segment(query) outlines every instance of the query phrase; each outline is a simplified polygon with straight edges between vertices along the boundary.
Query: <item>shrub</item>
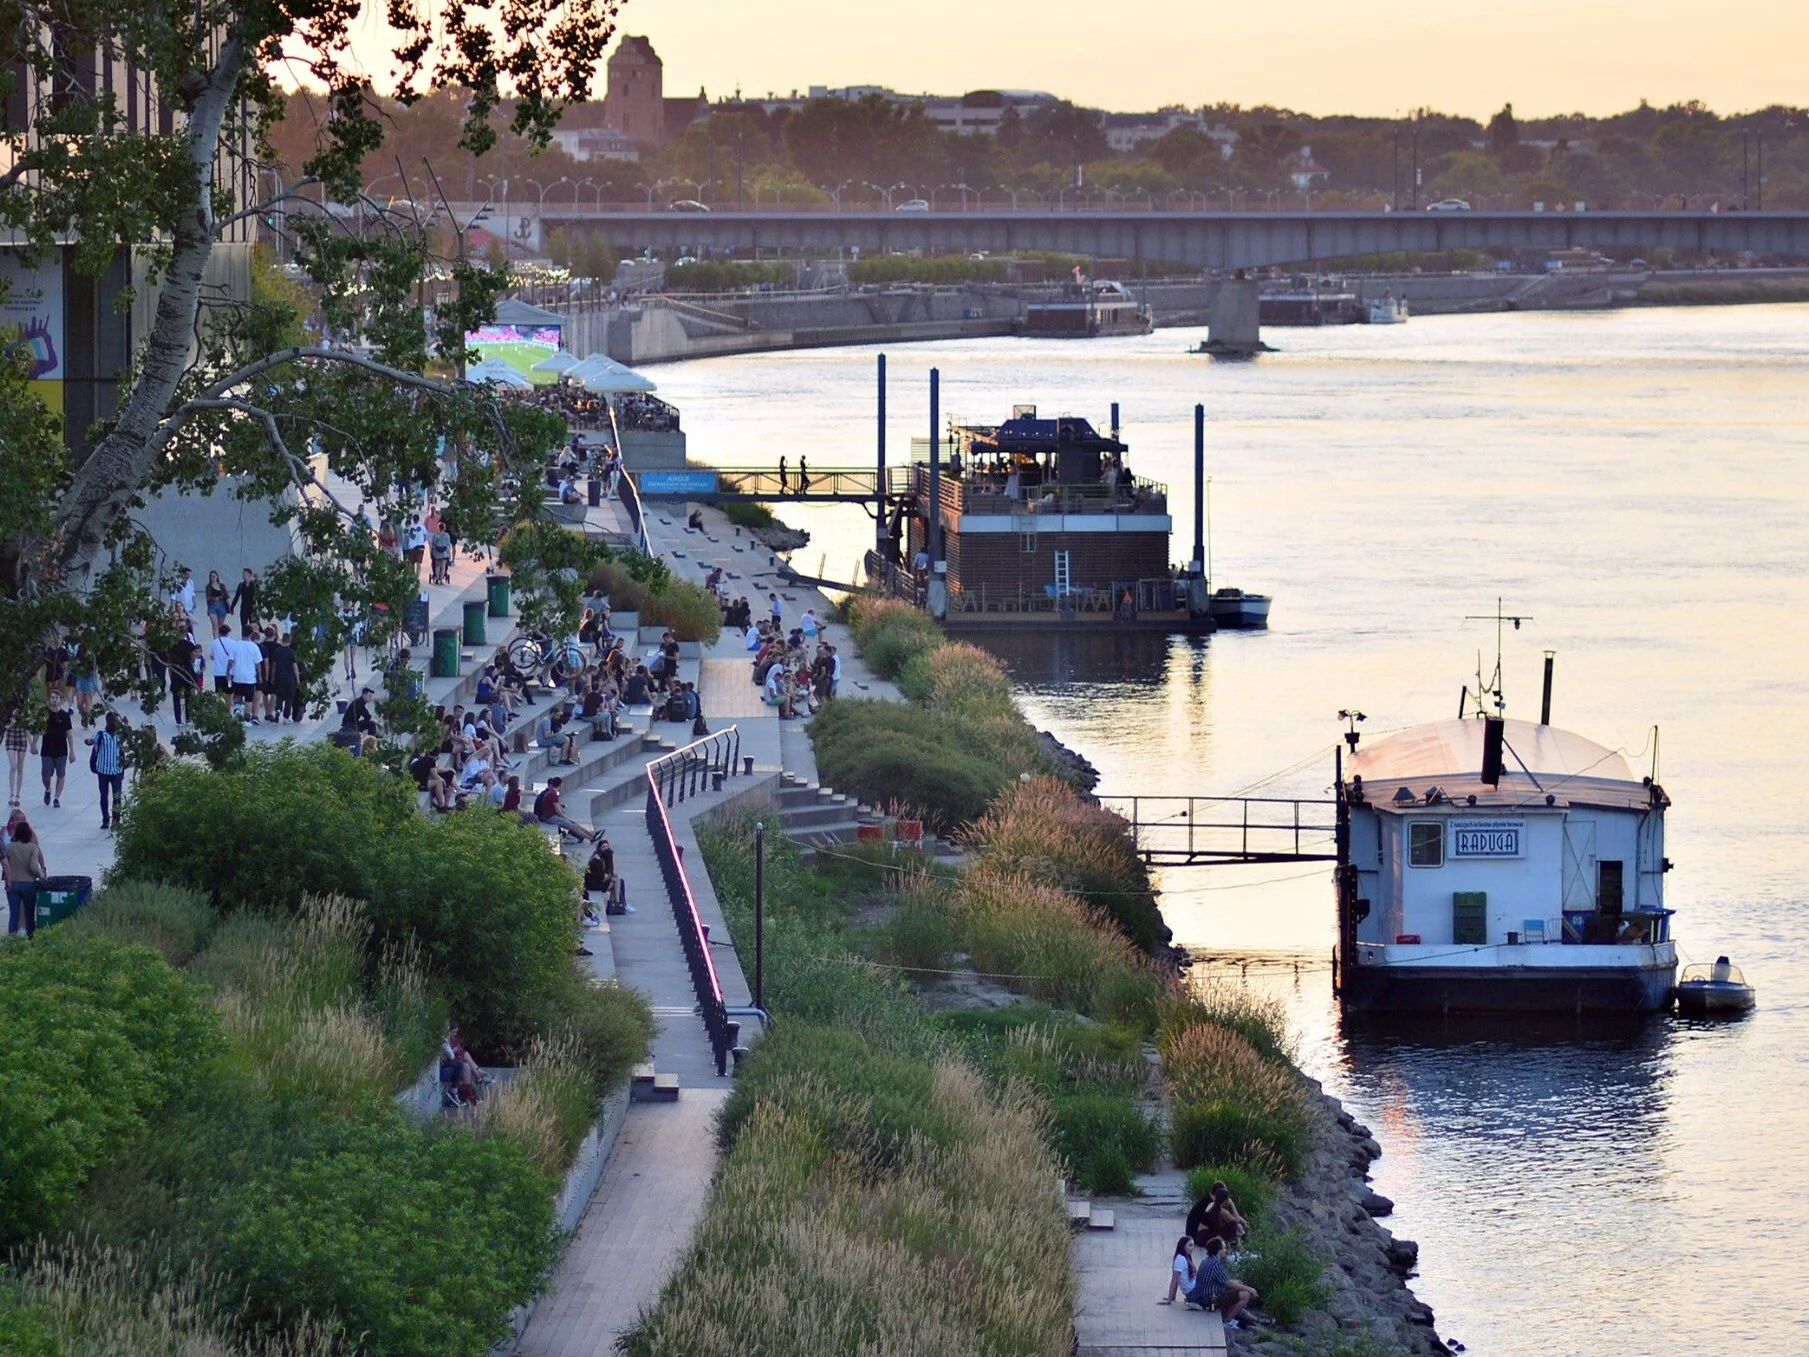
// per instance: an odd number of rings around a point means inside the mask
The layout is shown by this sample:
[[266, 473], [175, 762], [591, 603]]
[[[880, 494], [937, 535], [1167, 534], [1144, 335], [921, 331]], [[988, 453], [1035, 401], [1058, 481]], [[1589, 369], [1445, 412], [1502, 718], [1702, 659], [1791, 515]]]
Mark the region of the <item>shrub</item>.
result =
[[1144, 1115], [1137, 1099], [1130, 1094], [1096, 1091], [1080, 1091], [1058, 1095], [1052, 1103], [1054, 1146], [1067, 1162], [1071, 1175], [1091, 1192], [1127, 1195], [1134, 1191], [1132, 1173], [1153, 1168], [1161, 1148], [1161, 1133]]
[[851, 626], [862, 657], [874, 672], [884, 678], [896, 678], [913, 658], [943, 644], [942, 633], [933, 620], [902, 600], [862, 600], [853, 607]]
[[713, 645], [720, 636], [721, 610], [714, 598], [699, 586], [674, 577], [642, 603], [640, 618], [644, 624], [671, 628], [681, 640], [694, 640]]
[[1298, 1228], [1283, 1233], [1263, 1232], [1253, 1233], [1237, 1266], [1240, 1278], [1259, 1291], [1261, 1308], [1282, 1324], [1297, 1324], [1307, 1311], [1324, 1304], [1330, 1293], [1324, 1281], [1324, 1263]]
[[109, 885], [129, 881], [163, 882], [206, 892], [219, 908], [295, 906], [307, 894], [363, 897], [368, 860], [380, 846], [421, 822], [410, 784], [333, 746], [283, 744], [250, 750], [238, 767], [219, 771], [171, 761], [144, 777], [122, 811], [116, 833], [116, 861], [107, 878]]
[[245, 1334], [239, 1327], [237, 1310], [205, 1279], [177, 1279], [139, 1256], [105, 1249], [51, 1250], [40, 1247], [20, 1258], [13, 1285], [0, 1284], [0, 1351], [12, 1357], [236, 1357], [340, 1357], [350, 1351], [333, 1325], [307, 1320], [277, 1335]]
[[771, 509], [765, 504], [740, 501], [729, 501], [718, 506], [730, 524], [745, 528], [765, 528], [783, 526]]
[[1032, 876], [1039, 882], [1062, 889], [1109, 915], [1122, 933], [1147, 955], [1155, 952], [1170, 936], [1158, 912], [1147, 869], [1122, 818], [1093, 802], [1083, 801], [1071, 787], [1055, 778], [1046, 776], [1008, 785], [970, 833], [973, 841], [984, 846], [980, 871]]
[[825, 783], [872, 803], [903, 802], [938, 830], [978, 819], [1004, 782], [1004, 771], [956, 745], [928, 712], [903, 705], [867, 699], [840, 699], [828, 705], [812, 722], [811, 733], [820, 776]]
[[652, 1013], [645, 995], [612, 983], [598, 983], [591, 972], [569, 963], [561, 981], [544, 995], [544, 1009], [532, 1015], [535, 1029], [553, 1042], [572, 1044], [576, 1061], [589, 1078], [595, 1098], [601, 1098], [627, 1080], [634, 1065], [644, 1059], [654, 1034]]
[[801, 1120], [828, 1148], [879, 1164], [895, 1164], [915, 1136], [942, 1144], [950, 1129], [934, 1118], [930, 1097], [932, 1068], [923, 1061], [885, 1051], [852, 1032], [815, 1026], [793, 1019], [779, 1024], [753, 1048], [723, 1108], [718, 1123], [718, 1140], [727, 1150], [761, 1104], [776, 1107]]
[[17, 1242], [51, 1227], [92, 1170], [115, 1155], [164, 1103], [201, 1073], [221, 1049], [218, 1023], [199, 992], [148, 947], [121, 945], [99, 938], [53, 933], [32, 942], [0, 948], [0, 1148], [0, 1244]]
[[141, 943], [158, 952], [171, 966], [182, 966], [199, 951], [219, 918], [202, 892], [185, 888], [130, 880], [103, 889], [88, 906], [71, 918], [63, 927], [66, 933], [79, 936], [98, 935], [119, 943]]
[[574, 1039], [535, 1040], [513, 1078], [481, 1106], [478, 1119], [479, 1133], [503, 1137], [515, 1145], [550, 1179], [563, 1173], [596, 1120], [598, 1096], [582, 1050]]
[[506, 1334], [509, 1310], [535, 1293], [554, 1258], [551, 1184], [520, 1150], [503, 1139], [478, 1137], [463, 1131], [420, 1132], [390, 1112], [369, 1123], [340, 1122], [307, 1152], [261, 1172], [237, 1195], [222, 1246], [223, 1261], [248, 1290], [248, 1317], [255, 1322], [284, 1326], [307, 1314], [334, 1314], [370, 1357], [453, 1357], [485, 1350]]
[[1183, 1169], [1202, 1163], [1251, 1164], [1253, 1153], [1271, 1154], [1286, 1178], [1299, 1175], [1317, 1135], [1314, 1120], [1297, 1076], [1287, 1067], [1266, 1061], [1249, 1042], [1232, 1030], [1209, 1023], [1188, 1028], [1168, 1038], [1162, 1046], [1169, 1092], [1174, 1105], [1171, 1134], [1174, 1158]]
[[1215, 1182], [1224, 1182], [1231, 1195], [1232, 1199], [1252, 1230], [1261, 1228], [1266, 1216], [1272, 1191], [1272, 1182], [1267, 1176], [1242, 1164], [1202, 1164], [1189, 1170], [1187, 1174], [1187, 1190], [1191, 1199], [1196, 1200], [1205, 1196]]
[[525, 1045], [569, 970], [579, 881], [570, 866], [547, 850], [543, 838], [509, 819], [481, 808], [431, 820], [414, 815], [405, 830], [392, 835], [370, 865], [371, 917], [382, 939], [417, 940], [423, 965], [438, 978], [453, 1015], [478, 1058], [494, 1058]]
[[1292, 1046], [1287, 1027], [1285, 1012], [1279, 1000], [1223, 980], [1195, 980], [1166, 989], [1156, 1011], [1160, 1039], [1165, 1042], [1178, 1033], [1203, 1023], [1233, 1030], [1269, 1061], [1291, 1066]]

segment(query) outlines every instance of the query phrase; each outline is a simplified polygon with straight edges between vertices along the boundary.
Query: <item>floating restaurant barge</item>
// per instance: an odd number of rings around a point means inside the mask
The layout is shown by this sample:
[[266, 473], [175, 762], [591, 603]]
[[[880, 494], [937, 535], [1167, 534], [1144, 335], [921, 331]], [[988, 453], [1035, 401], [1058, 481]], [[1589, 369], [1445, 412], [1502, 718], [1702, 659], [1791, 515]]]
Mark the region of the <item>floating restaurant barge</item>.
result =
[[[869, 555], [867, 575], [891, 592], [917, 601], [950, 628], [1099, 628], [1207, 632], [1216, 630], [1202, 559], [1200, 515], [1197, 511], [1195, 560], [1180, 570], [1170, 566], [1171, 519], [1166, 485], [1133, 475], [1126, 464], [1127, 445], [1118, 437], [1115, 405], [1111, 434], [1100, 434], [1087, 419], [1075, 416], [1040, 417], [1034, 406], [1019, 406], [998, 426], [954, 421], [936, 439], [918, 444], [928, 456], [910, 466], [907, 500], [892, 515], [885, 549]], [[1203, 486], [1203, 411], [1196, 427], [1196, 473]]]

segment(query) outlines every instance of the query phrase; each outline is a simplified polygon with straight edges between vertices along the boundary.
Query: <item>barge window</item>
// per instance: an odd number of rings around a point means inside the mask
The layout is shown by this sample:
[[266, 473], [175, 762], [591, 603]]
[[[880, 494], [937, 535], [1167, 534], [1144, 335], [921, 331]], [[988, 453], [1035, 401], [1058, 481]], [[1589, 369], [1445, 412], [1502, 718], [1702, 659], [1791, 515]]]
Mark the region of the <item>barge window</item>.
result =
[[1415, 867], [1442, 867], [1444, 840], [1444, 823], [1440, 821], [1429, 822], [1410, 822], [1408, 826], [1409, 842], [1409, 865]]
[[1596, 907], [1599, 913], [1618, 916], [1624, 908], [1624, 863], [1620, 860], [1598, 860], [1598, 886]]

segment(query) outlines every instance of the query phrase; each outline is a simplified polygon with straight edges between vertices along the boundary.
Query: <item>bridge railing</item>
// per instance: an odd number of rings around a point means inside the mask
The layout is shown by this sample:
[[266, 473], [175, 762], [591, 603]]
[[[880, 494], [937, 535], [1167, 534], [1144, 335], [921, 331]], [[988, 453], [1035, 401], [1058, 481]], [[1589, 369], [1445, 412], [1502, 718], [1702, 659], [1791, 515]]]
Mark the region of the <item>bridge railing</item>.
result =
[[1170, 796], [1100, 797], [1102, 804], [1127, 819], [1141, 856], [1152, 866], [1179, 866], [1237, 862], [1254, 863], [1335, 861], [1336, 802], [1328, 798], [1235, 797]]

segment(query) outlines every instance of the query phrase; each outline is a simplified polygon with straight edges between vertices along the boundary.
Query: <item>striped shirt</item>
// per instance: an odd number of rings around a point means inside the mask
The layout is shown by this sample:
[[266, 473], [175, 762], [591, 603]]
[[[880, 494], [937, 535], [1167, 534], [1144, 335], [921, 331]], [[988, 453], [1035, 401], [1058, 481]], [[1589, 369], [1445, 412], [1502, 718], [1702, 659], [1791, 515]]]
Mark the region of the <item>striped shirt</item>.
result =
[[109, 731], [102, 730], [93, 737], [94, 755], [94, 771], [101, 775], [118, 775], [122, 773], [121, 748], [119, 738]]
[[1198, 1261], [1194, 1286], [1188, 1297], [1197, 1303], [1211, 1305], [1230, 1282], [1229, 1275], [1220, 1258], [1202, 1251]]

